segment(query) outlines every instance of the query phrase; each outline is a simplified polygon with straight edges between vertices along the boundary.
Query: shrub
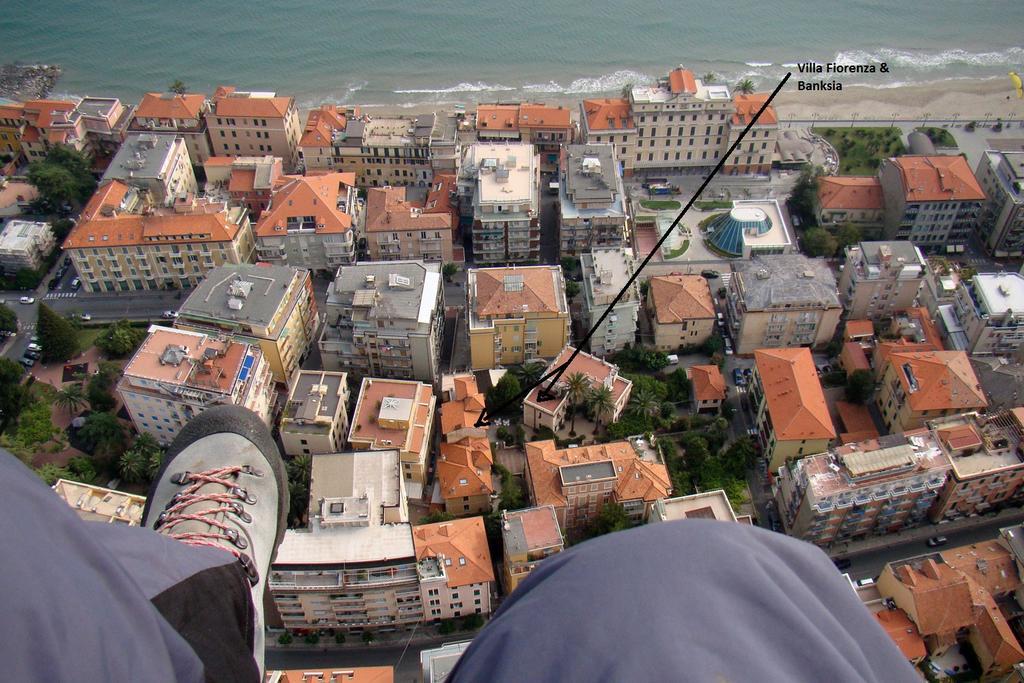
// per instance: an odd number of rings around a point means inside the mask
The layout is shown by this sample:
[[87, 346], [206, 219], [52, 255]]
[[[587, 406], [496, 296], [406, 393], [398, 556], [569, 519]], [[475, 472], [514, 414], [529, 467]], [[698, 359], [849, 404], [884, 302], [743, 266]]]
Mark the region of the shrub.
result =
[[345, 633], [341, 631], [337, 631], [334, 636], [334, 639], [337, 644], [344, 644], [346, 640]]
[[373, 632], [368, 631], [364, 631], [362, 635], [362, 639], [364, 643], [369, 644], [375, 642], [376, 638]]
[[293, 641], [293, 637], [291, 633], [286, 631], [278, 637], [278, 643], [281, 645], [290, 645]]
[[307, 644], [314, 645], [318, 644], [320, 640], [320, 635], [316, 632], [312, 632], [305, 635], [304, 640]]
[[484, 622], [483, 617], [479, 614], [474, 613], [464, 618], [462, 622], [462, 630], [476, 630], [483, 626]]

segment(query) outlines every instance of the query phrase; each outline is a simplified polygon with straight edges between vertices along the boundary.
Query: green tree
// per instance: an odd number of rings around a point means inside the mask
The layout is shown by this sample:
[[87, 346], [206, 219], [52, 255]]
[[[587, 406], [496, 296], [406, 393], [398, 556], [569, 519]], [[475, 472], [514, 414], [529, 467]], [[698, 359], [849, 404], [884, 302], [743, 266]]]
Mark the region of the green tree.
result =
[[53, 486], [58, 479], [74, 480], [72, 473], [66, 468], [61, 467], [53, 463], [46, 463], [35, 470], [36, 474], [45, 482], [47, 486]]
[[293, 641], [293, 637], [291, 633], [285, 630], [278, 638], [278, 643], [281, 645], [290, 645]]
[[148, 465], [147, 458], [138, 450], [131, 448], [122, 453], [118, 461], [118, 473], [125, 482], [130, 483], [140, 483], [145, 481], [148, 469]]
[[60, 431], [52, 423], [50, 405], [42, 401], [33, 401], [22, 410], [13, 429], [9, 429], [0, 439], [0, 443], [26, 464], [31, 465], [41, 446], [58, 435]]
[[74, 223], [69, 219], [64, 218], [56, 220], [51, 223], [51, 229], [56, 239], [57, 244], [61, 244], [70, 233], [71, 229], [74, 227]]
[[114, 414], [107, 412], [94, 412], [87, 417], [79, 432], [79, 437], [94, 455], [101, 458], [109, 459], [119, 457], [125, 446], [125, 433], [123, 425]]
[[667, 394], [666, 398], [670, 401], [677, 403], [686, 401], [690, 398], [691, 384], [689, 379], [686, 375], [686, 371], [682, 368], [677, 368], [666, 377]]
[[377, 639], [374, 633], [370, 631], [364, 631], [362, 635], [362, 640], [367, 644], [372, 644]]
[[831, 257], [835, 255], [837, 247], [837, 241], [825, 228], [815, 227], [809, 229], [804, 233], [803, 240], [804, 251], [808, 256], [815, 257], [821, 256], [826, 257]]
[[837, 244], [837, 251], [841, 252], [847, 247], [859, 243], [863, 238], [862, 231], [858, 226], [848, 223], [839, 227], [836, 233], [835, 237]]
[[290, 504], [289, 518], [293, 526], [299, 526], [303, 524], [308, 511], [311, 476], [311, 465], [312, 461], [310, 455], [299, 455], [288, 461], [286, 466], [289, 482]]
[[725, 347], [723, 337], [716, 333], [708, 337], [706, 341], [702, 344], [700, 349], [702, 353], [711, 356], [717, 353], [722, 353]]
[[798, 178], [792, 189], [788, 202], [790, 208], [800, 219], [805, 226], [816, 225], [816, 207], [819, 178], [823, 175], [822, 167], [806, 164], [802, 169]]
[[16, 362], [9, 359], [0, 357], [0, 422], [5, 426], [16, 420], [24, 405], [27, 395], [26, 387], [20, 383], [25, 369]]
[[444, 264], [442, 268], [442, 272], [445, 279], [449, 282], [451, 282], [453, 277], [460, 271], [459, 266], [454, 263], [450, 262]]
[[77, 354], [77, 337], [73, 325], [67, 320], [57, 314], [45, 304], [39, 303], [37, 327], [43, 362], [52, 361], [65, 361]]
[[100, 364], [99, 370], [89, 378], [86, 390], [86, 396], [93, 411], [106, 412], [113, 410], [116, 405], [116, 401], [113, 395], [114, 385], [120, 371], [116, 365], [105, 362]]
[[615, 401], [610, 387], [602, 385], [590, 391], [586, 400], [588, 408], [595, 419], [596, 425], [595, 431], [599, 432], [605, 420], [610, 418], [615, 409]]
[[717, 79], [717, 75], [713, 72], [706, 72], [702, 77], [702, 81], [706, 84], [714, 83]]
[[575, 419], [578, 409], [585, 401], [590, 390], [591, 383], [590, 378], [580, 372], [574, 372], [565, 379], [565, 386], [566, 396], [572, 411], [572, 415], [570, 429], [570, 434], [575, 436]]
[[513, 405], [505, 406], [505, 404], [514, 400], [517, 395], [521, 392], [521, 386], [519, 381], [512, 372], [506, 372], [496, 385], [487, 391], [485, 399], [488, 414], [493, 416], [504, 406], [505, 412], [512, 412], [520, 409], [520, 405]]
[[92, 194], [96, 186], [96, 181], [91, 172], [89, 158], [84, 154], [68, 146], [58, 145], [51, 148], [44, 160], [35, 161], [30, 164], [27, 173], [28, 181], [35, 187], [42, 197], [53, 206], [58, 207], [65, 203], [75, 202], [84, 203]]
[[483, 617], [479, 614], [474, 614], [467, 615], [463, 620], [461, 626], [461, 630], [466, 631], [480, 629], [484, 623]]
[[35, 289], [39, 284], [43, 276], [42, 272], [35, 270], [26, 268], [22, 268], [16, 271], [14, 279], [14, 286], [16, 290], [25, 291]]
[[66, 468], [71, 474], [73, 479], [87, 484], [92, 484], [96, 483], [98, 476], [95, 465], [90, 458], [83, 456], [77, 456], [69, 459]]
[[65, 410], [70, 414], [74, 414], [78, 410], [87, 406], [87, 400], [81, 382], [73, 382], [58, 390], [53, 400], [55, 405]]
[[739, 92], [745, 94], [749, 94], [753, 93], [755, 88], [753, 80], [749, 78], [745, 78], [738, 82], [735, 89]]
[[502, 489], [500, 500], [500, 508], [507, 510], [522, 509], [526, 503], [525, 497], [521, 486], [517, 478], [512, 474], [509, 469], [498, 463], [493, 466], [494, 471], [498, 473], [501, 479]]
[[145, 330], [135, 327], [127, 320], [119, 320], [105, 330], [96, 340], [95, 345], [112, 357], [123, 357], [134, 351], [145, 337]]
[[18, 330], [17, 319], [16, 315], [12, 309], [5, 305], [0, 305], [0, 332], [7, 332], [16, 333]]
[[641, 388], [632, 392], [629, 401], [629, 410], [631, 414], [644, 417], [651, 418], [657, 417], [661, 411], [661, 402], [656, 395], [646, 388]]
[[707, 439], [699, 434], [691, 432], [683, 436], [681, 441], [684, 451], [684, 455], [687, 467], [692, 470], [700, 468], [705, 461], [711, 456]]
[[511, 371], [517, 378], [521, 386], [527, 386], [536, 385], [544, 375], [547, 368], [546, 363], [539, 361], [527, 362], [512, 368]]
[[565, 288], [566, 294], [569, 299], [574, 299], [580, 292], [580, 285], [574, 281], [568, 279], [565, 283]]
[[176, 79], [169, 85], [168, 90], [171, 92], [179, 95], [183, 95], [187, 92], [187, 88], [184, 82], [180, 79]]
[[847, 401], [858, 404], [865, 404], [871, 397], [874, 391], [874, 379], [870, 370], [858, 369], [852, 372], [847, 378], [845, 389], [845, 396]]
[[163, 460], [163, 449], [154, 437], [148, 433], [142, 433], [135, 440], [131, 447], [122, 454], [118, 462], [118, 469], [120, 476], [130, 483], [141, 483], [151, 481], [158, 472]]
[[632, 524], [627, 514], [622, 506], [616, 503], [608, 502], [603, 505], [594, 519], [588, 526], [584, 534], [587, 538], [591, 538], [630, 528]]
[[439, 510], [431, 513], [421, 518], [419, 524], [429, 524], [445, 522], [454, 520], [455, 516], [448, 512]]

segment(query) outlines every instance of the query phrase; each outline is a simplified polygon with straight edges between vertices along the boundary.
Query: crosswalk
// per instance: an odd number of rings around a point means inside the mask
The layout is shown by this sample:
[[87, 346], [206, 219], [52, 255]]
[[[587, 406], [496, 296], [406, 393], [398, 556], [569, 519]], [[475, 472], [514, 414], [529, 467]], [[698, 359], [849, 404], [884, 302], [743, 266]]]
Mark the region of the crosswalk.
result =
[[51, 292], [46, 294], [42, 297], [44, 300], [48, 300], [66, 298], [73, 298], [78, 296], [78, 292]]
[[728, 287], [731, 281], [732, 273], [730, 272], [725, 272], [720, 275], [720, 281], [723, 287]]
[[19, 326], [21, 332], [27, 332], [34, 331], [37, 327], [37, 322], [32, 322], [30, 323], [20, 323]]

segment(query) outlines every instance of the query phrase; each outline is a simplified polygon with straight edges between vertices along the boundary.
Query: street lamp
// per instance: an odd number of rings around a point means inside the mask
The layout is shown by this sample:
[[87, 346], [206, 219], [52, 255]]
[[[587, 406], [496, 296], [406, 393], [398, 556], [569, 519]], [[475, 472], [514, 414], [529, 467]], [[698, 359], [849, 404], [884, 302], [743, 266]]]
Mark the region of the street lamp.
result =
[[851, 119], [850, 128], [854, 127], [855, 122], [859, 115], [859, 113], [855, 112], [852, 115]]
[[988, 122], [992, 115], [992, 113], [990, 112], [986, 112], [985, 115], [985, 119], [983, 125], [987, 125]]
[[898, 112], [893, 112], [892, 115], [891, 127], [894, 127], [896, 118], [898, 116]]
[[924, 118], [922, 122], [922, 127], [926, 127], [928, 120], [930, 116], [930, 112], [925, 112], [924, 114]]

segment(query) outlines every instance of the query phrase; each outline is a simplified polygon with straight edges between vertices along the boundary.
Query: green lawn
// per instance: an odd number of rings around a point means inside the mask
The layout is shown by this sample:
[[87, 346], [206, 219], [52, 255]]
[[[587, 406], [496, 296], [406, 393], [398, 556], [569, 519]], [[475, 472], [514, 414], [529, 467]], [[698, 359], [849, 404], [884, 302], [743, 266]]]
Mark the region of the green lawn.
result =
[[949, 131], [943, 128], [935, 127], [919, 127], [914, 129], [925, 134], [932, 142], [936, 147], [956, 147], [958, 146], [954, 137]]
[[107, 326], [101, 326], [97, 327], [84, 327], [80, 328], [76, 331], [79, 350], [84, 352], [95, 344], [97, 338], [106, 331]]
[[900, 129], [890, 127], [849, 127], [847, 128], [814, 128], [813, 132], [827, 140], [838, 152], [840, 160], [839, 175], [875, 175], [882, 159], [903, 154], [905, 149]]
[[689, 239], [685, 240], [676, 248], [668, 251], [664, 256], [665, 260], [670, 260], [678, 257], [685, 253], [689, 247], [690, 241]]
[[678, 210], [681, 206], [680, 202], [673, 200], [641, 200], [640, 205], [644, 208], [655, 210]]
[[717, 200], [715, 201], [698, 201], [694, 203], [694, 206], [699, 209], [705, 211], [720, 209], [731, 209], [734, 204], [730, 201], [721, 201]]

